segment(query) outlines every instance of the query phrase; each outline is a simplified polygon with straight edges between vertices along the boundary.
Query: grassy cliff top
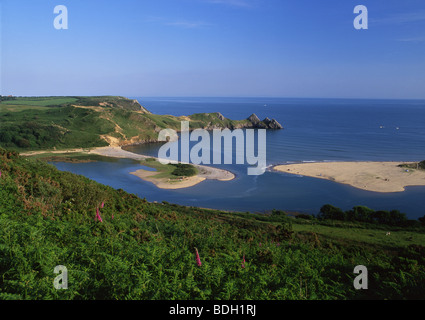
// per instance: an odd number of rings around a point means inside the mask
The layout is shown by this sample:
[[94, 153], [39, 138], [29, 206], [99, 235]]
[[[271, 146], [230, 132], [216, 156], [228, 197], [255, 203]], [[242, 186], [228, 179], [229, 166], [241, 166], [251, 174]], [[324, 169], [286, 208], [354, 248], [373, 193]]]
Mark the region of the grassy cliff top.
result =
[[259, 121], [255, 116], [255, 122], [248, 119], [238, 120], [230, 120], [217, 113], [205, 113], [179, 117], [168, 115], [154, 115], [134, 100], [116, 96], [82, 97], [3, 97], [0, 106], [0, 115], [2, 122], [0, 129], [0, 146], [20, 151], [26, 151], [52, 149], [83, 148], [109, 146], [118, 146], [131, 144], [157, 141], [158, 133], [161, 129], [169, 128], [179, 131], [183, 120], [190, 121], [190, 129], [203, 128], [207, 129], [220, 128], [274, 128], [275, 123]]

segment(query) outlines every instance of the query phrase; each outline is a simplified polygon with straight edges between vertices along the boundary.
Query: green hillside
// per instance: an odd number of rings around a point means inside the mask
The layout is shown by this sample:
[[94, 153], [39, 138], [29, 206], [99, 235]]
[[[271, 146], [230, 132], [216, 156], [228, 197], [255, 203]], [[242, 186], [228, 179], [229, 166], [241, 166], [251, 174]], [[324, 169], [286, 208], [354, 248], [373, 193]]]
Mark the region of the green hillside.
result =
[[[54, 167], [38, 160], [20, 157], [17, 153], [0, 148], [0, 299], [256, 299], [425, 299], [425, 266], [424, 227], [418, 222], [400, 226], [327, 219], [319, 216], [315, 218], [300, 215], [294, 219], [277, 210], [267, 214], [234, 213], [180, 206], [167, 203], [150, 203], [131, 194], [105, 186], [78, 175], [59, 171]], [[366, 265], [369, 273], [369, 289], [357, 291], [353, 287], [355, 265]], [[57, 290], [53, 287], [54, 267], [62, 264], [68, 268], [68, 290]], [[331, 214], [335, 208], [329, 206], [322, 210], [322, 215]], [[201, 265], [197, 264], [195, 253], [198, 249]], [[97, 208], [103, 221], [95, 220]], [[391, 237], [385, 234], [391, 230]]]
[[106, 96], [104, 97], [33, 97], [11, 98], [0, 102], [0, 147], [21, 151], [78, 148], [86, 148], [108, 146], [117, 146], [129, 144], [157, 141], [158, 133], [161, 129], [170, 128], [179, 131], [181, 127], [181, 120], [189, 120], [191, 129], [202, 128], [210, 129], [215, 128], [236, 128], [255, 127], [259, 125], [248, 120], [229, 120], [218, 113], [200, 114], [178, 117], [167, 115], [155, 115], [148, 111], [136, 101], [121, 97]]

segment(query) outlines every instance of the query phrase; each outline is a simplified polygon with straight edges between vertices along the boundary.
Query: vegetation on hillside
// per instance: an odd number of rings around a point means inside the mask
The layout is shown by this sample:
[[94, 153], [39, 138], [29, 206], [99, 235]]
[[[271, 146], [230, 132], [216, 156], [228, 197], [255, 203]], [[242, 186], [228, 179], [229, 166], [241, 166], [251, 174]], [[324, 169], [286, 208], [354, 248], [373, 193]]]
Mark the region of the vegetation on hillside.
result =
[[2, 124], [0, 128], [0, 147], [20, 151], [100, 147], [111, 145], [121, 145], [157, 141], [159, 131], [166, 128], [173, 129], [177, 131], [181, 131], [181, 121], [190, 120], [190, 128], [235, 128], [253, 126], [248, 120], [230, 120], [217, 113], [199, 114], [187, 117], [178, 117], [167, 115], [156, 115], [149, 112], [136, 101], [121, 97], [100, 97], [12, 97], [0, 102], [0, 116]]
[[397, 226], [404, 227], [413, 226], [417, 226], [421, 223], [417, 220], [408, 220], [406, 214], [399, 212], [401, 211], [395, 210], [388, 211], [382, 210], [373, 210], [367, 207], [363, 206], [357, 206], [352, 209], [345, 212], [339, 208], [335, 207], [331, 205], [327, 204], [322, 207], [318, 216], [321, 219], [326, 219], [348, 221], [354, 221], [378, 224], [379, 225]]
[[409, 164], [400, 164], [399, 167], [414, 169], [425, 170], [425, 160], [424, 160], [417, 163]]
[[[424, 299], [425, 267], [424, 226], [417, 225], [404, 230], [401, 226], [387, 237], [381, 225], [354, 221], [330, 220], [326, 218], [295, 219], [278, 210], [268, 214], [233, 213], [162, 203], [150, 203], [131, 194], [105, 186], [78, 175], [58, 171], [55, 167], [35, 159], [22, 158], [16, 152], [0, 149], [0, 299]], [[355, 290], [353, 268], [358, 265], [367, 265], [369, 276], [369, 290]], [[52, 281], [57, 275], [53, 271], [58, 264], [68, 268], [68, 290], [56, 290]], [[404, 240], [394, 243], [393, 236]], [[98, 211], [102, 221], [95, 217]], [[195, 257], [199, 253], [200, 265]]]

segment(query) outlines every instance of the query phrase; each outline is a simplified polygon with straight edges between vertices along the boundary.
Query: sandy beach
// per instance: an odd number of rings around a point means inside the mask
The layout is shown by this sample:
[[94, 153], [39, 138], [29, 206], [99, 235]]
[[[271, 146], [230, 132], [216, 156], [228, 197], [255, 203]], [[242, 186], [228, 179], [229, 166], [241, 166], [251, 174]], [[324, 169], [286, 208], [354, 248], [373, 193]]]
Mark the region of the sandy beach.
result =
[[149, 158], [153, 158], [148, 156], [138, 154], [123, 150], [121, 147], [117, 147], [115, 146], [113, 147], [102, 147], [94, 148], [87, 152], [87, 154], [95, 154], [108, 157], [120, 158], [124, 158], [138, 160], [143, 160]]
[[407, 162], [321, 162], [319, 163], [308, 163], [281, 165], [276, 166], [272, 169], [282, 172], [298, 175], [311, 177], [330, 180], [338, 183], [347, 184], [357, 188], [369, 191], [386, 193], [391, 192], [403, 192], [407, 186], [425, 186], [425, 171], [398, 167], [401, 164], [411, 164]]
[[53, 154], [57, 154], [76, 153], [89, 153], [90, 151], [90, 149], [77, 148], [73, 149], [59, 150], [47, 150], [33, 151], [20, 153], [21, 156], [31, 156], [49, 153]]
[[[190, 187], [198, 184], [206, 180], [230, 181], [236, 178], [234, 174], [226, 170], [200, 165], [194, 165], [198, 170], [198, 174], [192, 177], [188, 177], [181, 179], [169, 179], [155, 178], [157, 171], [150, 171], [141, 169], [131, 173], [132, 174], [146, 181], [149, 181], [155, 184], [158, 188], [167, 189], [177, 189]], [[121, 147], [112, 146], [108, 147], [100, 147], [88, 149], [73, 149], [65, 150], [43, 151], [37, 151], [25, 153], [21, 153], [22, 156], [29, 156], [47, 153], [61, 154], [72, 153], [79, 153], [92, 154], [116, 158], [124, 158], [138, 160], [144, 160], [148, 158], [154, 158], [152, 157], [138, 154], [123, 150]]]
[[206, 178], [198, 176], [188, 177], [181, 179], [175, 179], [155, 178], [155, 175], [158, 173], [155, 171], [149, 171], [141, 169], [130, 173], [146, 181], [152, 182], [154, 184], [159, 188], [164, 189], [177, 189], [190, 187], [196, 185], [202, 181], [206, 180]]

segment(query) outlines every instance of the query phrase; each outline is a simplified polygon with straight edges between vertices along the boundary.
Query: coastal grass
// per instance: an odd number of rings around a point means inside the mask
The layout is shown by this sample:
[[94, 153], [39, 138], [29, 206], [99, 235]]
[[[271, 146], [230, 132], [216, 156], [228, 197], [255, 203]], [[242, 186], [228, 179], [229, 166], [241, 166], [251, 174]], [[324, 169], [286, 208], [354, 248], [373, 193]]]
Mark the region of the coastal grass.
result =
[[140, 161], [140, 164], [155, 169], [158, 173], [152, 176], [152, 178], [159, 179], [165, 179], [174, 180], [179, 179], [182, 177], [189, 177], [197, 175], [198, 171], [196, 167], [190, 164], [161, 164], [157, 159], [153, 158], [150, 158]]
[[[0, 149], [0, 299], [61, 300], [77, 299], [82, 300], [108, 299], [115, 300], [183, 300], [256, 299], [260, 300], [371, 299], [425, 299], [425, 251], [420, 232], [406, 230], [395, 237], [403, 243], [385, 242], [377, 239], [386, 228], [378, 225], [337, 221], [318, 221], [315, 227], [302, 219], [292, 218], [281, 212], [255, 214], [188, 207], [167, 203], [151, 203], [134, 195], [102, 185], [82, 176], [60, 171], [42, 161], [20, 157], [16, 152]], [[369, 290], [354, 290], [354, 267], [361, 264], [368, 267]], [[53, 271], [58, 264], [68, 268], [68, 290], [56, 290], [52, 282], [57, 275]], [[199, 251], [201, 266], [196, 262], [195, 247]], [[96, 208], [100, 213], [103, 222], [95, 220]]]
[[107, 146], [111, 144], [120, 145], [158, 141], [158, 132], [162, 129], [173, 129], [180, 132], [182, 120], [190, 120], [190, 129], [219, 127], [223, 128], [233, 128], [239, 125], [249, 125], [249, 120], [236, 121], [220, 117], [216, 114], [200, 114], [184, 117], [177, 117], [169, 115], [155, 115], [146, 110], [136, 101], [120, 97], [106, 96], [104, 97], [45, 97], [11, 98], [0, 103], [0, 115], [2, 122], [0, 129], [0, 147], [23, 152], [38, 150], [100, 147]]
[[[105, 162], [116, 162], [120, 159], [94, 154], [89, 154], [81, 152], [74, 152], [54, 153], [44, 152], [39, 154], [35, 154], [31, 156], [28, 156], [28, 158], [40, 160], [46, 162], [68, 162], [73, 163], [94, 162], [100, 161]], [[139, 163], [138, 162], [134, 160], [135, 163]]]
[[40, 106], [24, 105], [14, 105], [2, 103], [0, 105], [0, 112], [2, 113], [19, 112], [27, 110], [45, 110], [49, 107], [44, 106]]
[[409, 164], [400, 164], [399, 167], [405, 168], [410, 171], [413, 172], [415, 171], [413, 170], [425, 170], [425, 160], [417, 163]]
[[[300, 223], [298, 219], [297, 223], [293, 223], [293, 231], [301, 233], [315, 233], [326, 238], [333, 239], [339, 239], [343, 238], [350, 241], [354, 241], [370, 245], [378, 245], [384, 247], [407, 247], [410, 245], [421, 245], [425, 244], [425, 233], [419, 232], [400, 230], [395, 229], [387, 225], [387, 231], [379, 229], [369, 228], [363, 228], [348, 226], [331, 226], [314, 223]], [[386, 235], [388, 231], [390, 234]]]
[[69, 103], [73, 103], [77, 101], [78, 99], [77, 98], [69, 97], [16, 97], [15, 99], [6, 101], [1, 103], [0, 106], [4, 104], [6, 105], [21, 106], [26, 106], [31, 107], [36, 106], [40, 106], [44, 107], [49, 106], [56, 106], [65, 104]]

